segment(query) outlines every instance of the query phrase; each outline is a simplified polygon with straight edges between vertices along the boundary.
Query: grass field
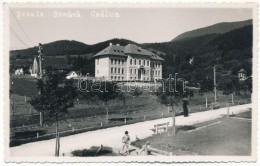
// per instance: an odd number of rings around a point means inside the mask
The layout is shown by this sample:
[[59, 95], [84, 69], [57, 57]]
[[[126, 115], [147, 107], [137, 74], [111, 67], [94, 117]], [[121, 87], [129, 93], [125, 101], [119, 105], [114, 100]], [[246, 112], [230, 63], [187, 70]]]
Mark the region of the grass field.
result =
[[[169, 112], [167, 107], [157, 102], [156, 96], [145, 91], [141, 96], [134, 98], [129, 95], [127, 95], [125, 103], [117, 99], [108, 102], [109, 116], [109, 124], [106, 124], [106, 112], [102, 101], [95, 101], [94, 103], [88, 102], [81, 98], [79, 104], [75, 103], [75, 107], [70, 109], [68, 113], [60, 117], [59, 130], [62, 132], [68, 131], [65, 135], [88, 131], [106, 127], [110, 127], [133, 123], [148, 120], [172, 116], [171, 112]], [[38, 132], [40, 136], [55, 133], [55, 127], [53, 124], [54, 120], [47, 115], [44, 115], [45, 127], [39, 127], [39, 113], [31, 107], [29, 103], [25, 101], [25, 95], [28, 102], [31, 96], [35, 95], [37, 93], [36, 84], [36, 80], [28, 78], [22, 79], [15, 78], [11, 80], [13, 81], [11, 88], [14, 92], [10, 97], [11, 107], [10, 116], [11, 142], [19, 142], [12, 145], [14, 145], [29, 141], [37, 141], [36, 136]], [[214, 93], [207, 93], [200, 97], [196, 92], [194, 97], [188, 100], [190, 104], [189, 106], [190, 112], [205, 111], [211, 109], [210, 107], [206, 108], [205, 105], [206, 96], [209, 104], [214, 101]], [[251, 102], [251, 96], [249, 95], [234, 96], [235, 105]], [[225, 107], [227, 102], [231, 102], [231, 96], [226, 96], [219, 92], [218, 95], [218, 99], [220, 107]], [[182, 103], [180, 102], [178, 106], [174, 108], [177, 110], [177, 115], [181, 115], [182, 111]], [[46, 139], [53, 138], [46, 135]]]
[[[231, 155], [237, 155], [246, 156], [251, 154], [251, 121], [245, 120], [233, 119], [229, 119], [224, 118], [220, 119], [217, 119], [213, 121], [203, 123], [192, 126], [177, 126], [178, 131], [177, 135], [173, 136], [169, 136], [167, 132], [160, 135], [155, 135], [140, 141], [133, 142], [132, 145], [140, 147], [149, 141], [152, 147], [158, 149], [165, 151], [172, 152], [173, 155]], [[251, 112], [247, 112], [235, 116], [238, 117], [243, 116], [250, 117]]]

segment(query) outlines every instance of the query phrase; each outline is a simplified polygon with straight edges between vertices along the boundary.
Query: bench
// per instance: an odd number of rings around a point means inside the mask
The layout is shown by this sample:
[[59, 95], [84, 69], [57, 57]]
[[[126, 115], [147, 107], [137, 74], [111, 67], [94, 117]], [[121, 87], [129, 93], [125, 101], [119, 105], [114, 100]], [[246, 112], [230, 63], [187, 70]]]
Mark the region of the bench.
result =
[[154, 131], [157, 135], [159, 130], [163, 130], [167, 132], [168, 130], [169, 122], [164, 123], [156, 124], [155, 123], [153, 131]]

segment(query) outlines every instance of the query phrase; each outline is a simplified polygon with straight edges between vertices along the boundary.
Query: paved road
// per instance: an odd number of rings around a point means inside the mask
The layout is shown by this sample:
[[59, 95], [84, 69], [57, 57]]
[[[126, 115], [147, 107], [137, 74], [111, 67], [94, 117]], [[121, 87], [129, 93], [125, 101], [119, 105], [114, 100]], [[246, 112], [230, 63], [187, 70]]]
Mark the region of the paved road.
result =
[[[115, 127], [78, 134], [65, 137], [62, 137], [60, 141], [61, 143], [61, 147], [60, 152], [69, 155], [72, 150], [88, 148], [92, 146], [99, 146], [102, 144], [105, 146], [113, 147], [114, 151], [120, 149], [121, 145], [121, 139], [125, 130], [129, 131], [130, 136], [134, 142], [136, 135], [141, 139], [151, 136], [154, 132], [149, 129], [152, 129], [154, 124], [168, 122], [172, 123], [172, 118], [164, 118], [150, 121], [141, 122], [133, 124]], [[40, 141], [26, 144], [15, 147], [10, 148], [10, 156], [54, 156], [55, 139], [50, 140]], [[193, 113], [188, 117], [180, 116], [176, 117], [176, 125], [191, 125], [211, 120], [218, 118], [227, 113], [227, 108], [222, 108], [220, 109], [207, 111], [203, 112]], [[247, 104], [243, 105], [230, 107], [230, 114], [234, 113], [235, 114], [247, 111], [247, 109], [251, 108], [251, 104]]]

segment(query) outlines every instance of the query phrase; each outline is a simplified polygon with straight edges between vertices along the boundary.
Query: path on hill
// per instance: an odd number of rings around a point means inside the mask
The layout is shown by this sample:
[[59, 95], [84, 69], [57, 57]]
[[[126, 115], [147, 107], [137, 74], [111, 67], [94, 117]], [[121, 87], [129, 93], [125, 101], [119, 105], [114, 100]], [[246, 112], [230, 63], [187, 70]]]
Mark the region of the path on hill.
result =
[[[98, 146], [102, 145], [111, 147], [116, 151], [120, 149], [121, 145], [121, 139], [124, 134], [124, 131], [128, 130], [132, 141], [135, 141], [136, 135], [140, 139], [146, 138], [152, 135], [153, 131], [149, 130], [152, 129], [155, 124], [159, 123], [170, 122], [171, 126], [172, 119], [171, 117], [148, 121], [127, 125], [98, 130], [69, 136], [65, 137], [62, 137], [60, 141], [61, 145], [60, 154], [65, 153], [66, 156], [70, 154], [71, 151], [79, 149], [83, 149], [88, 148], [92, 146]], [[10, 156], [30, 156], [28, 157], [37, 156], [54, 156], [55, 138], [50, 140], [40, 141], [21, 145], [19, 146], [10, 148]], [[191, 125], [211, 120], [216, 119], [220, 117], [227, 112], [227, 108], [221, 108], [219, 109], [206, 111], [204, 112], [192, 113], [189, 117], [185, 117], [181, 116], [176, 117], [176, 125]], [[251, 104], [242, 105], [230, 107], [230, 114], [236, 114], [247, 111], [247, 109], [251, 108]]]

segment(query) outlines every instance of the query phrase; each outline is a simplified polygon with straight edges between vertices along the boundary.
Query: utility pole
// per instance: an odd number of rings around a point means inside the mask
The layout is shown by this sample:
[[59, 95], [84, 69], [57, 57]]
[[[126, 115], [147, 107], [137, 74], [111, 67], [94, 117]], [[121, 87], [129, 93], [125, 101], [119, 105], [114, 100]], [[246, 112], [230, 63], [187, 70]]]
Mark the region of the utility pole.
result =
[[[39, 61], [39, 68], [40, 70], [39, 75], [39, 79], [42, 79], [43, 74], [42, 67], [42, 53], [43, 55], [42, 50], [42, 45], [43, 44], [39, 43], [39, 52], [38, 50], [39, 56], [38, 55]], [[40, 125], [42, 128], [43, 124], [43, 116], [41, 110], [40, 112]], [[39, 89], [39, 94], [40, 96], [41, 92]]]
[[39, 43], [39, 52], [38, 50], [39, 56], [38, 55], [39, 59], [39, 65], [40, 71], [39, 76], [40, 74], [40, 79], [42, 79], [43, 72], [42, 69], [42, 53], [43, 55], [42, 50], [42, 45], [43, 44]]
[[216, 68], [215, 64], [213, 68], [214, 74], [214, 87], [215, 99], [214, 97], [216, 103], [217, 101], [217, 96], [216, 83]]

